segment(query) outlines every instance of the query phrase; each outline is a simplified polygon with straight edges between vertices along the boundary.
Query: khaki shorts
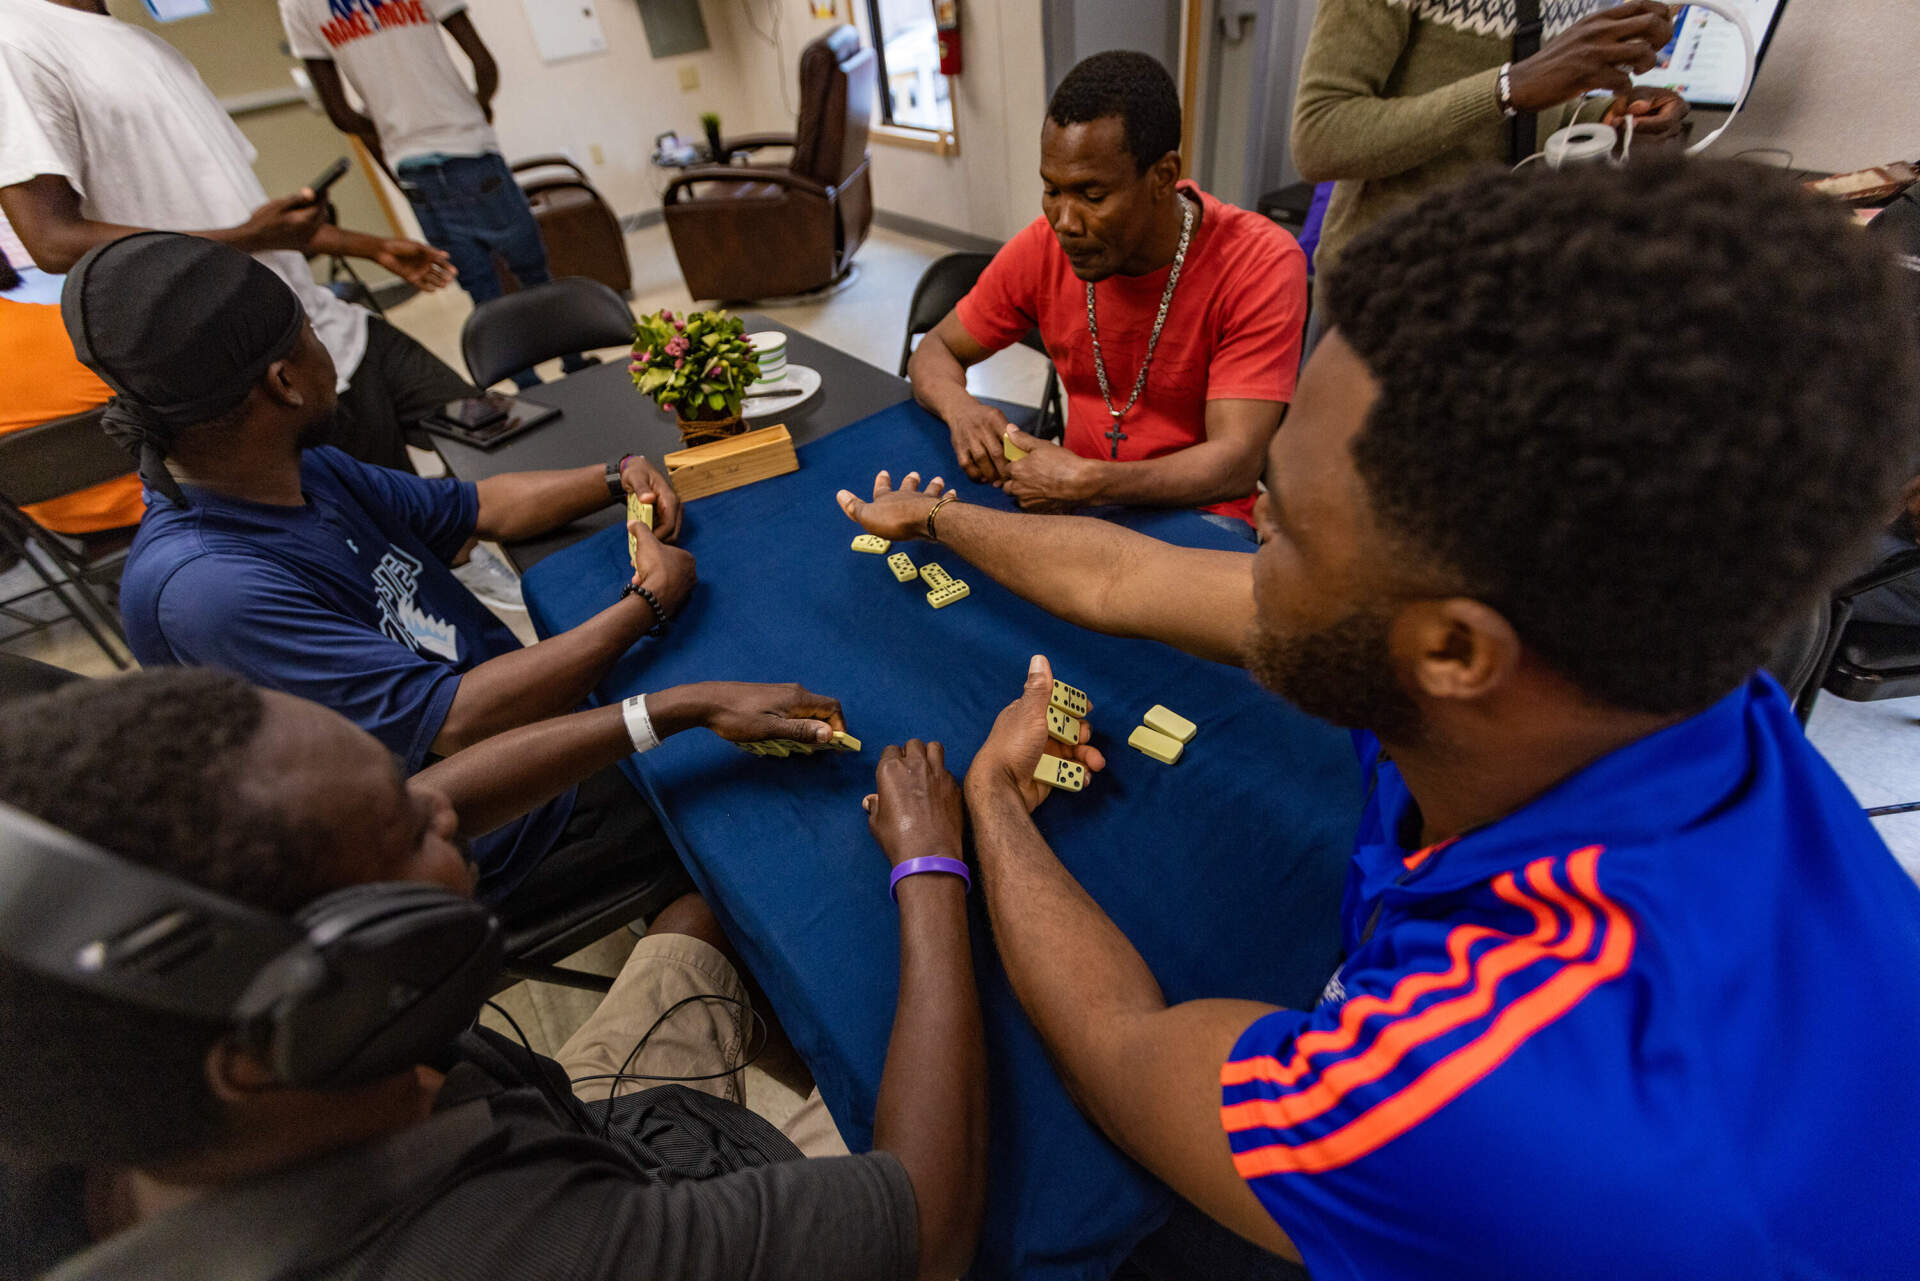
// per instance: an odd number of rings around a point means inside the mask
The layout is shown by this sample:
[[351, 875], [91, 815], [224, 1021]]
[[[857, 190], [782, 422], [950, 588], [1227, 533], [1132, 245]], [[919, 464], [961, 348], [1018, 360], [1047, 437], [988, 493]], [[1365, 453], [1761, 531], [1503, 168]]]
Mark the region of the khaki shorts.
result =
[[[745, 1106], [744, 1058], [751, 1032], [748, 995], [735, 970], [720, 952], [702, 940], [671, 933], [641, 938], [601, 1005], [555, 1056], [570, 1079], [628, 1071], [662, 1077], [711, 1079], [682, 1081], [686, 1086]], [[849, 1154], [816, 1088], [780, 1129], [807, 1157]], [[588, 1102], [606, 1099], [616, 1083], [600, 1079], [575, 1086], [576, 1097]], [[655, 1025], [676, 1001], [709, 994], [729, 1000], [689, 1002]], [[625, 1094], [663, 1083], [658, 1081], [620, 1081], [617, 1092]], [[644, 1049], [628, 1063], [628, 1057], [648, 1028], [655, 1028]]]

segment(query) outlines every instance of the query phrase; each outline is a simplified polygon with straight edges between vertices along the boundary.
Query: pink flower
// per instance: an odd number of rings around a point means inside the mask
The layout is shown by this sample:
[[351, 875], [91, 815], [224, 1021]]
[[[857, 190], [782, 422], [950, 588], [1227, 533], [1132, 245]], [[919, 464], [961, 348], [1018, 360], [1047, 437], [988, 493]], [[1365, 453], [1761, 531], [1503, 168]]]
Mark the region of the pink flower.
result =
[[685, 363], [684, 357], [674, 359], [674, 368], [677, 370], [681, 368]]
[[670, 341], [665, 348], [666, 354], [676, 357], [683, 357], [690, 347], [689, 340], [682, 336], [678, 336]]
[[721, 370], [721, 363], [717, 360], [709, 365], [703, 376], [710, 378], [714, 376]]
[[635, 367], [643, 368], [650, 364], [652, 359], [652, 353], [643, 351], [635, 353], [634, 360]]
[[674, 324], [675, 332], [684, 333], [687, 327], [685, 321], [676, 321]]
[[660, 315], [662, 320], [669, 323], [673, 323], [675, 319], [674, 313], [669, 309], [663, 309]]

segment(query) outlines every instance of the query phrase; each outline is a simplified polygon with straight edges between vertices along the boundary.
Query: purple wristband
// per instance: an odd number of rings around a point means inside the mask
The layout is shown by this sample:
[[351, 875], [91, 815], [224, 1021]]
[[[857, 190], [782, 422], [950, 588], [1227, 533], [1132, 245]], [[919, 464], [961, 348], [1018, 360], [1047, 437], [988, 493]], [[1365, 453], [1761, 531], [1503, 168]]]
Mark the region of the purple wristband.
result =
[[893, 869], [890, 881], [890, 894], [897, 904], [897, 885], [903, 878], [922, 873], [943, 873], [960, 877], [967, 888], [971, 889], [971, 878], [965, 863], [960, 860], [938, 856], [923, 856], [904, 861]]

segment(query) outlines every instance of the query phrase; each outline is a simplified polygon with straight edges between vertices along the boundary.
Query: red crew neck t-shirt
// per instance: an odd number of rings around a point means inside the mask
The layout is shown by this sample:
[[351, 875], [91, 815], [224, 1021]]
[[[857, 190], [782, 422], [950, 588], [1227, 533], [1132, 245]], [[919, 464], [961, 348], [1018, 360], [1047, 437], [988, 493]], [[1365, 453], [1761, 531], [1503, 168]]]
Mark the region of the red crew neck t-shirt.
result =
[[[1205, 402], [1224, 398], [1289, 402], [1297, 377], [1307, 299], [1306, 258], [1293, 237], [1265, 217], [1225, 204], [1184, 181], [1178, 189], [1201, 201], [1202, 211], [1139, 402], [1122, 417], [1118, 459], [1130, 462], [1164, 456], [1205, 441]], [[1100, 394], [1087, 322], [1085, 284], [1075, 276], [1046, 219], [1041, 216], [1003, 246], [957, 309], [961, 323], [979, 344], [996, 351], [1011, 345], [1037, 326], [1058, 370], [1067, 398], [1066, 447], [1085, 458], [1113, 459], [1112, 419]], [[1171, 266], [1142, 276], [1113, 276], [1094, 285], [1101, 346], [1115, 406], [1124, 405], [1137, 378]], [[1203, 509], [1251, 522], [1254, 494]]]

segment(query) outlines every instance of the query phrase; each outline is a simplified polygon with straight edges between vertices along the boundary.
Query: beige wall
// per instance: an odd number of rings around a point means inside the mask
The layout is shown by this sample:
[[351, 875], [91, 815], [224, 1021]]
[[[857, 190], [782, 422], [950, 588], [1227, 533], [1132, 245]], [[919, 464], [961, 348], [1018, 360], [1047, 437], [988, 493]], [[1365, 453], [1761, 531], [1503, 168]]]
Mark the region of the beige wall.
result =
[[[1046, 101], [1043, 42], [1039, 0], [966, 0], [962, 7], [965, 71], [953, 84], [958, 154], [945, 157], [876, 140], [871, 147], [875, 201], [881, 209], [996, 240], [1009, 238], [1039, 212], [1039, 132]], [[785, 82], [791, 99], [801, 47], [835, 22], [811, 17], [809, 0], [770, 0], [781, 7], [781, 56], [742, 24], [736, 26], [734, 50], [748, 92], [751, 130], [791, 130], [792, 120], [779, 88]], [[839, 22], [855, 11], [864, 36], [865, 0], [838, 0]]]
[[1726, 154], [1756, 146], [1791, 149], [1796, 167], [1845, 171], [1899, 159], [1920, 160], [1920, 95], [1912, 82], [1920, 52], [1920, 0], [1789, 0], [1747, 108], [1715, 149]]

